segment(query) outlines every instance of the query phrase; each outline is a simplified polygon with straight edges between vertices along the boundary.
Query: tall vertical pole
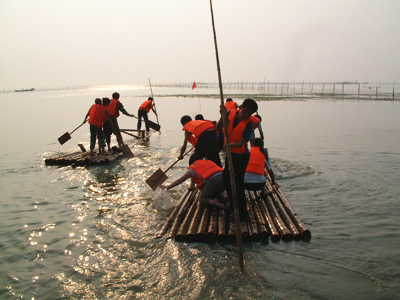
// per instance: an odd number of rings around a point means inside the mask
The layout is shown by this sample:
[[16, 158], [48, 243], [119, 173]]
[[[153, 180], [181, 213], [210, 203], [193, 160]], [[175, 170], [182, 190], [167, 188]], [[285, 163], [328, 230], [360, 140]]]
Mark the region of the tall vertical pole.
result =
[[157, 124], [159, 124], [158, 115], [156, 111], [156, 108], [153, 94], [152, 89], [150, 78], [148, 78], [149, 82], [150, 89], [151, 91], [151, 95], [153, 99], [154, 107], [154, 109], [156, 113]]
[[[232, 159], [231, 152], [231, 148], [229, 142], [229, 136], [227, 123], [226, 110], [221, 110], [221, 115], [224, 129], [225, 133], [226, 145], [226, 151], [229, 168], [231, 186], [232, 192], [234, 211], [235, 222], [236, 232], [236, 237], [238, 250], [239, 268], [240, 273], [244, 273], [243, 249], [242, 246], [241, 231], [238, 208], [236, 187], [235, 178]], [[218, 51], [214, 21], [213, 11], [212, 4], [212, 0], [210, 0], [210, 6], [213, 30], [216, 59], [218, 74], [218, 78], [220, 94], [221, 106], [225, 105], [224, 104], [224, 100], [222, 83], [220, 67]]]

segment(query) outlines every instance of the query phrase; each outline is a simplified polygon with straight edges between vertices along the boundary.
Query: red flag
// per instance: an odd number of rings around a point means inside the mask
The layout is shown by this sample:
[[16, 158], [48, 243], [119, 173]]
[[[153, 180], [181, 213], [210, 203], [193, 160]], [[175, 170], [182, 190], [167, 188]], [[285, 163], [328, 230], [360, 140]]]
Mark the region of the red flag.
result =
[[196, 89], [196, 83], [194, 81], [192, 88], [193, 91], [195, 87]]

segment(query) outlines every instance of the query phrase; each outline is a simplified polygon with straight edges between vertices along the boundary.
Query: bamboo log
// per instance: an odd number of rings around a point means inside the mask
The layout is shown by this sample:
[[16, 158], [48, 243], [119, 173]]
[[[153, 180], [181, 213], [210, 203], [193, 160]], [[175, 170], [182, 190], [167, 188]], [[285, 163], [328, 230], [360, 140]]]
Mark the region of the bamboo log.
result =
[[205, 242], [206, 241], [206, 237], [209, 221], [210, 211], [211, 209], [207, 206], [206, 206], [203, 211], [201, 218], [196, 234], [196, 239], [201, 242]]
[[173, 222], [169, 233], [168, 238], [175, 238], [181, 224], [181, 222], [184, 218], [184, 215], [186, 211], [191, 204], [193, 204], [195, 198], [197, 194], [197, 189], [195, 189], [195, 190], [191, 192], [189, 197], [186, 198], [186, 200], [179, 210]]
[[219, 210], [218, 223], [218, 230], [217, 241], [220, 243], [225, 243], [227, 242], [227, 238], [226, 221], [227, 211], [225, 210]]
[[195, 241], [195, 237], [204, 208], [201, 204], [200, 201], [200, 196], [199, 196], [189, 211], [185, 220], [182, 224], [180, 229], [178, 232], [177, 236], [175, 238], [178, 242], [181, 238], [188, 242], [193, 242]]
[[297, 228], [300, 232], [303, 240], [307, 241], [311, 239], [311, 233], [301, 220], [302, 219], [298, 218], [296, 213], [292, 206], [286, 197], [281, 191], [279, 188], [274, 188], [278, 196], [280, 201], [288, 214]]
[[294, 240], [300, 240], [301, 238], [301, 234], [300, 232], [294, 224], [291, 219], [286, 212], [275, 192], [271, 195], [270, 195], [266, 197], [270, 197], [272, 200], [281, 218], [287, 227], [293, 235]]
[[[275, 241], [276, 241], [276, 237], [278, 237], [277, 240], [280, 240], [280, 237], [276, 230], [275, 226], [271, 223], [270, 226], [266, 225], [267, 223], [264, 217], [261, 209], [258, 202], [254, 202], [252, 205], [253, 211], [254, 209], [254, 214], [259, 231], [259, 235], [262, 240], [267, 240], [269, 235], [270, 237], [271, 235], [271, 240]], [[270, 227], [274, 228], [272, 230], [268, 230], [269, 228]], [[274, 239], [275, 236], [275, 240]]]
[[289, 241], [293, 239], [293, 235], [282, 220], [273, 203], [269, 196], [265, 197], [264, 199], [269, 212], [282, 240], [287, 241]]
[[218, 225], [218, 209], [215, 207], [213, 207], [211, 212], [210, 221], [207, 232], [206, 237], [206, 238], [209, 243], [213, 243], [216, 241]]
[[170, 228], [174, 218], [175, 218], [178, 213], [179, 209], [181, 208], [191, 191], [187, 190], [185, 190], [187, 191], [183, 194], [178, 203], [172, 210], [169, 215], [163, 226], [155, 238], [160, 238], [166, 234], [166, 233], [169, 229]]
[[[228, 236], [228, 241], [231, 243], [235, 243], [237, 239], [236, 232], [236, 226], [235, 221], [229, 221]], [[233, 213], [231, 213], [230, 219], [234, 218], [233, 217]]]
[[[259, 238], [259, 233], [257, 223], [252, 206], [250, 202], [247, 203], [247, 208], [249, 215], [250, 219], [249, 230], [250, 235], [254, 240], [258, 240]], [[247, 191], [248, 196], [250, 201], [252, 202], [253, 200], [251, 197], [250, 193]]]

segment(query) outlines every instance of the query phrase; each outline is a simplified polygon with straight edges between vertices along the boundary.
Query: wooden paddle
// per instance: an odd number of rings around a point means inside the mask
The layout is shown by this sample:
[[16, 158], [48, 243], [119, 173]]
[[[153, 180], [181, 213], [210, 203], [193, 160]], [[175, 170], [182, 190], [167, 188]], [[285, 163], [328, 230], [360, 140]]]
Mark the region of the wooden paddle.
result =
[[123, 143], [122, 138], [118, 129], [118, 132], [117, 131], [118, 128], [115, 128], [115, 126], [113, 126], [113, 124], [112, 120], [108, 120], [115, 135], [121, 150], [125, 156], [126, 155], [128, 157], [134, 157], [134, 155], [128, 145]]
[[[172, 168], [179, 160], [176, 160], [164, 173], [160, 168], [153, 173], [146, 181], [147, 184], [154, 190], [161, 184], [165, 182], [168, 178], [168, 177], [166, 174], [166, 172]], [[182, 155], [184, 156], [188, 153], [193, 150], [194, 147], [193, 147], [185, 153]]]
[[59, 143], [62, 145], [67, 142], [67, 141], [71, 139], [71, 134], [81, 127], [82, 125], [86, 123], [86, 121], [85, 121], [76, 128], [70, 133], [67, 132], [58, 138]]
[[[149, 127], [157, 131], [160, 131], [161, 126], [160, 125], [153, 122], [149, 120], [148, 121], [142, 120], [149, 125]], [[134, 118], [139, 119], [139, 118], [133, 115], [132, 115]]]

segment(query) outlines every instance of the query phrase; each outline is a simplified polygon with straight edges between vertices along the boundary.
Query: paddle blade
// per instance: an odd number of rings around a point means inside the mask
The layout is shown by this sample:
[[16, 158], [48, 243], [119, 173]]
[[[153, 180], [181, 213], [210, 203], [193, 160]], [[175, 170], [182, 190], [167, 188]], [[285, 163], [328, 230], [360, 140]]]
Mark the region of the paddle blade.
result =
[[149, 124], [149, 127], [157, 131], [160, 131], [161, 126], [160, 125], [149, 120], [148, 122], [147, 120], [148, 126]]
[[71, 135], [67, 132], [66, 133], [62, 135], [62, 136], [58, 138], [59, 143], [62, 145], [66, 142], [71, 139]]
[[168, 176], [160, 169], [159, 169], [151, 175], [146, 181], [147, 184], [154, 190], [161, 184], [165, 182], [168, 178]]
[[126, 154], [126, 156], [131, 158], [134, 157], [134, 155], [131, 150], [127, 144], [122, 144], [122, 145], [121, 149], [125, 156]]

